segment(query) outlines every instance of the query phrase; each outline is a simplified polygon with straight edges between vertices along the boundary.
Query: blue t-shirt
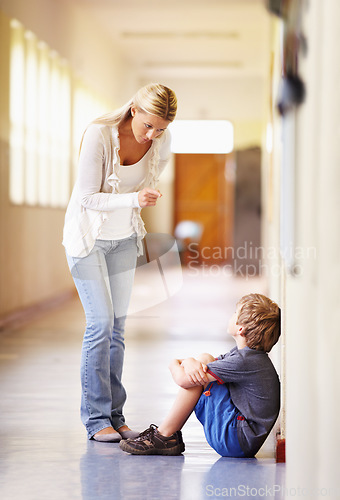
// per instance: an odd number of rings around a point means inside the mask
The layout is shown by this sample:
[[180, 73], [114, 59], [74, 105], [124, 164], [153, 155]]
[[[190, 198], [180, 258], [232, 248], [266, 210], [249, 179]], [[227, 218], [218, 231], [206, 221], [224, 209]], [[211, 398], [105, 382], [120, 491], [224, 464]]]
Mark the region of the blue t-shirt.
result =
[[214, 361], [208, 364], [209, 373], [215, 377], [219, 383], [227, 383], [232, 401], [245, 419], [237, 421], [237, 433], [241, 448], [246, 456], [254, 456], [265, 441], [278, 416], [280, 408], [280, 382], [275, 369], [267, 353], [246, 347], [242, 349], [235, 347], [228, 353], [220, 356]]

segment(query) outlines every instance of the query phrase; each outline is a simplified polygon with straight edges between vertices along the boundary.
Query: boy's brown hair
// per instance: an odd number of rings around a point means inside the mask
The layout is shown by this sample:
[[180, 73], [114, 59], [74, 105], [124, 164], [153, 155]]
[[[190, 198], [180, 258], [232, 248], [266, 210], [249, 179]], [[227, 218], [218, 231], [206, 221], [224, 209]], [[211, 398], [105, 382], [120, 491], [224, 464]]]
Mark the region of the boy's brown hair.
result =
[[281, 331], [281, 312], [279, 306], [270, 299], [263, 295], [259, 294], [250, 294], [241, 298], [237, 305], [239, 309], [237, 320], [237, 324], [244, 327], [243, 334], [246, 340], [248, 348], [269, 352], [279, 339]]

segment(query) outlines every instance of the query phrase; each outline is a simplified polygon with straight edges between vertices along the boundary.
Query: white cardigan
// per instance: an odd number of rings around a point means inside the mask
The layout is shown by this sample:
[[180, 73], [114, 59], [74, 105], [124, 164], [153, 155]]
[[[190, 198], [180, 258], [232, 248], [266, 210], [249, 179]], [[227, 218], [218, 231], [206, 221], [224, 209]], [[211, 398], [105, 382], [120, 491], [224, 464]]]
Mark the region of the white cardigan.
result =
[[106, 213], [120, 208], [132, 207], [132, 225], [137, 235], [138, 255], [143, 253], [142, 240], [146, 232], [140, 213], [141, 209], [138, 202], [138, 192], [145, 187], [156, 188], [161, 173], [169, 160], [170, 154], [170, 132], [166, 129], [162, 135], [153, 140], [149, 157], [148, 170], [146, 177], [137, 188], [136, 192], [120, 194], [119, 188], [120, 178], [120, 161], [119, 152], [120, 146], [118, 128], [97, 124], [91, 124], [85, 132], [79, 158], [79, 169], [77, 178], [66, 213], [63, 235], [63, 244], [69, 256], [81, 258], [87, 256], [91, 251], [100, 232], [101, 226], [108, 216]]

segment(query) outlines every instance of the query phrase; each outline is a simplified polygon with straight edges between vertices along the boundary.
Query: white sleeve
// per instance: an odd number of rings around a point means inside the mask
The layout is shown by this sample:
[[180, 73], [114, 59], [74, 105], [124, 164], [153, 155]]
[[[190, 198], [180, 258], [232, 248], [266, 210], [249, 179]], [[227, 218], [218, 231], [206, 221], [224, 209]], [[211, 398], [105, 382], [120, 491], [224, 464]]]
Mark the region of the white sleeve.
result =
[[103, 181], [103, 177], [105, 157], [105, 141], [99, 126], [91, 125], [86, 131], [84, 135], [79, 158], [78, 189], [79, 199], [82, 206], [93, 210], [110, 211], [121, 208], [135, 207], [139, 207], [138, 198], [138, 192], [122, 194], [110, 193], [105, 193], [101, 192], [101, 188]]

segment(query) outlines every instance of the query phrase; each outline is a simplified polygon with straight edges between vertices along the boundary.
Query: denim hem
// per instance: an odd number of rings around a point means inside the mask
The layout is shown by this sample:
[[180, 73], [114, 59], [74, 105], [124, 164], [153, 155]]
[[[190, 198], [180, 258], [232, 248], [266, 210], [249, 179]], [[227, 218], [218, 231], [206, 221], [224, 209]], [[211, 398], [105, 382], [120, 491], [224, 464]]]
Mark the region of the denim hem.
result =
[[119, 428], [125, 425], [127, 425], [125, 421], [125, 418], [124, 420], [119, 422], [118, 425], [114, 424], [113, 423], [113, 427], [117, 432]]

